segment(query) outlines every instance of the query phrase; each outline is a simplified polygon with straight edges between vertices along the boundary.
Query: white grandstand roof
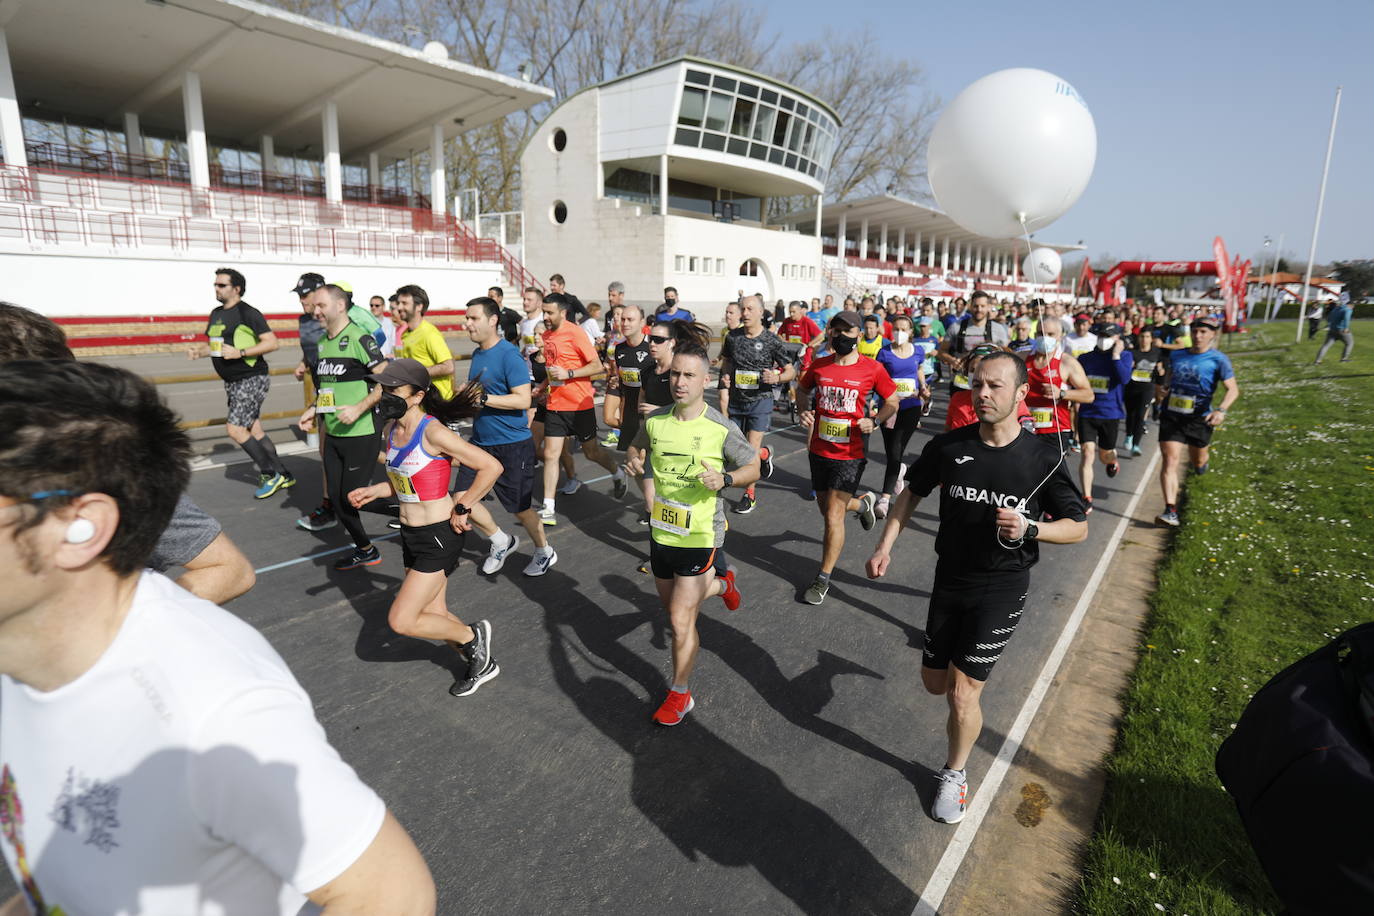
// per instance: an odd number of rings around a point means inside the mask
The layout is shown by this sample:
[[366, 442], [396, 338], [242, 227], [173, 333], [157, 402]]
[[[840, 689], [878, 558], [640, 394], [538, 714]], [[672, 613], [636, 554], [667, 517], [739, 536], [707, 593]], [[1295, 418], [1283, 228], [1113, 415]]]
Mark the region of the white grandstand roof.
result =
[[[932, 239], [949, 239], [952, 248], [955, 242], [970, 243], [994, 252], [1025, 253], [1024, 239], [995, 239], [969, 232], [942, 211], [896, 195], [883, 194], [869, 197], [825, 204], [822, 211], [822, 235], [829, 238], [838, 238], [841, 219], [845, 220], [846, 239], [855, 239], [859, 237], [863, 220], [867, 219], [870, 239], [876, 241], [884, 223], [888, 228], [888, 244], [896, 247], [901, 229], [905, 229], [906, 243], [913, 244], [919, 231], [924, 246]], [[815, 209], [808, 208], [771, 222], [793, 225], [803, 233], [815, 233]], [[1035, 247], [1047, 247], [1061, 253], [1080, 250], [1085, 247], [1082, 243], [1068, 244], [1044, 242], [1033, 234], [1032, 242]]]
[[92, 116], [118, 127], [125, 111], [139, 114], [142, 126], [183, 131], [182, 73], [199, 73], [208, 135], [254, 148], [263, 135], [272, 135], [279, 149], [322, 149], [321, 111], [329, 99], [337, 103], [342, 154], [347, 160], [373, 151], [388, 159], [429, 147], [433, 124], [441, 123], [448, 138], [552, 98], [551, 89], [449, 59], [431, 57], [414, 49], [245, 0], [0, 0], [0, 25], [6, 32], [20, 104], [63, 114]]

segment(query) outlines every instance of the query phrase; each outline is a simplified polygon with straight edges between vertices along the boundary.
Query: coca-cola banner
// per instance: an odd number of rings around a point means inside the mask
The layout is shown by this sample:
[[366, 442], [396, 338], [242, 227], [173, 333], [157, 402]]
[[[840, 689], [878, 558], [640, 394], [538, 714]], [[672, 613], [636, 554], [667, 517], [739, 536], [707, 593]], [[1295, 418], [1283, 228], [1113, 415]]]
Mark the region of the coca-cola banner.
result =
[[1097, 290], [1104, 298], [1104, 304], [1117, 304], [1115, 290], [1117, 282], [1127, 276], [1141, 275], [1152, 276], [1165, 276], [1218, 275], [1218, 264], [1214, 261], [1123, 261], [1114, 266], [1097, 281]]

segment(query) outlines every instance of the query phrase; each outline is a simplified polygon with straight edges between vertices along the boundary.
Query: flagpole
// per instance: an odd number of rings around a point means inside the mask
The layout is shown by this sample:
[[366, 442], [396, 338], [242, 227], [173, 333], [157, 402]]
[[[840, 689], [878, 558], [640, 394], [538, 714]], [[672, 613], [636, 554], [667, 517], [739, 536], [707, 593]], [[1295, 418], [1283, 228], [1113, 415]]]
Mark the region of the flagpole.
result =
[[[1277, 315], [1279, 304], [1279, 297], [1276, 284], [1271, 277], [1270, 292], [1271, 299], [1267, 306], [1267, 316], [1266, 321], [1274, 320]], [[1275, 252], [1274, 262], [1270, 272], [1271, 276], [1277, 273], [1277, 263], [1281, 256], [1281, 252], [1286, 234], [1281, 233], [1279, 238], [1278, 247]]]
[[1303, 285], [1302, 295], [1297, 324], [1295, 341], [1301, 341], [1304, 321], [1307, 310], [1307, 297], [1312, 276], [1319, 229], [1323, 208], [1324, 200], [1342, 90], [1342, 86], [1337, 86], [1320, 188], [1309, 254], [1309, 259]]

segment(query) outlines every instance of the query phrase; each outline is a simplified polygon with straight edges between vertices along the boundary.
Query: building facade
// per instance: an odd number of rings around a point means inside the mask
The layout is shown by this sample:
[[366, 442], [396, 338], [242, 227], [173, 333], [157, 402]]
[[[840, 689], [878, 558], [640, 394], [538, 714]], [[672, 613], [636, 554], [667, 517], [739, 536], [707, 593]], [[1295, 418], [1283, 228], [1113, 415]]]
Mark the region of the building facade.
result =
[[770, 200], [781, 197], [819, 211], [841, 121], [823, 101], [778, 81], [727, 65], [684, 56], [580, 91], [558, 106], [536, 130], [521, 156], [525, 264], [542, 281], [555, 272], [565, 275], [570, 289], [586, 301], [600, 300], [611, 281], [625, 282], [628, 301], [651, 306], [661, 301], [664, 286], [677, 287], [682, 304], [712, 322], [740, 292], [761, 294], [768, 301], [809, 298], [820, 293], [822, 277], [820, 237], [768, 219]]

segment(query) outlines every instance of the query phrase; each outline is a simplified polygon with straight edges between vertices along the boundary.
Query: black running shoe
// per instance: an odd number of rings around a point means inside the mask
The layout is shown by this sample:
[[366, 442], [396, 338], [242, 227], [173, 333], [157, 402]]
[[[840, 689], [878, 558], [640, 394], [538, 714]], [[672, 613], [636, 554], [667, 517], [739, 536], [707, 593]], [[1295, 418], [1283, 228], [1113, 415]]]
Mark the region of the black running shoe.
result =
[[380, 551], [375, 544], [363, 549], [356, 549], [350, 554], [337, 560], [332, 567], [337, 571], [346, 571], [365, 566], [375, 566], [381, 562]]
[[1118, 462], [1114, 462], [1106, 466], [1106, 473], [1109, 478], [1113, 478], [1116, 477], [1120, 470], [1120, 465]]
[[329, 506], [321, 505], [315, 509], [308, 515], [297, 520], [297, 526], [305, 530], [314, 531], [325, 530], [338, 524], [334, 511]]
[[470, 673], [457, 681], [449, 688], [449, 693], [455, 697], [464, 697], [475, 693], [482, 685], [498, 676], [500, 672], [499, 666], [494, 659], [490, 659], [484, 670], [475, 675]]
[[467, 644], [459, 647], [459, 651], [468, 661], [468, 672], [469, 678], [489, 667], [492, 661], [491, 641], [492, 635], [492, 627], [486, 619], [478, 621], [471, 625], [474, 636], [473, 640]]
[[613, 486], [613, 498], [618, 500], [624, 497], [628, 490], [628, 476], [622, 468], [612, 480]]
[[771, 478], [774, 469], [771, 449], [764, 449], [765, 454], [761, 459], [761, 464], [762, 478], [766, 479]]
[[732, 511], [737, 514], [746, 514], [750, 513], [754, 510], [756, 503], [756, 498], [746, 492], [738, 501]]

